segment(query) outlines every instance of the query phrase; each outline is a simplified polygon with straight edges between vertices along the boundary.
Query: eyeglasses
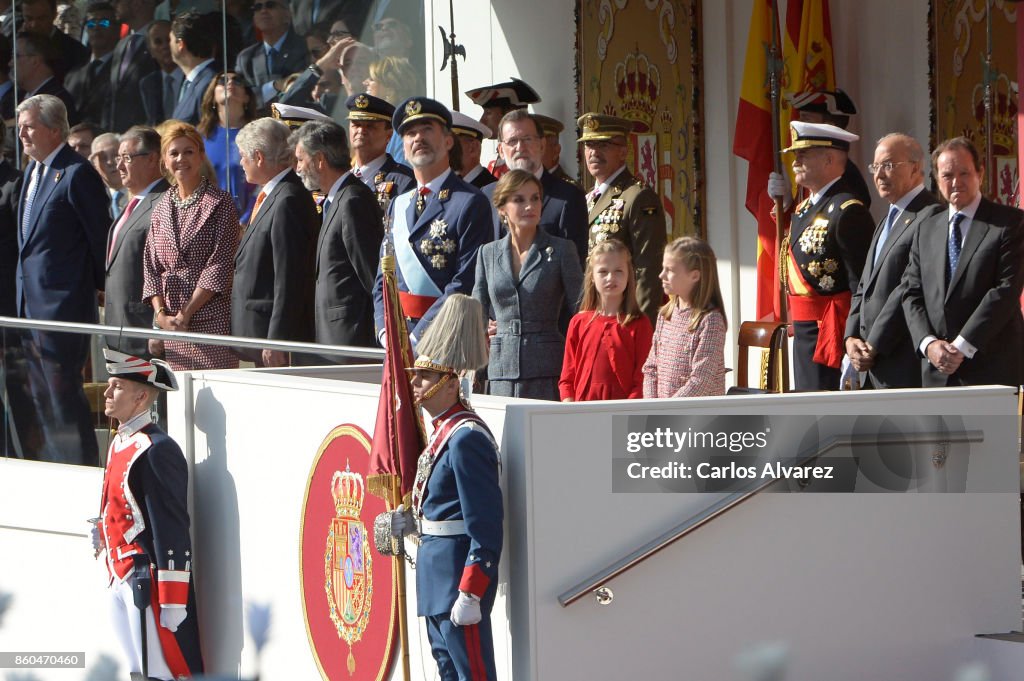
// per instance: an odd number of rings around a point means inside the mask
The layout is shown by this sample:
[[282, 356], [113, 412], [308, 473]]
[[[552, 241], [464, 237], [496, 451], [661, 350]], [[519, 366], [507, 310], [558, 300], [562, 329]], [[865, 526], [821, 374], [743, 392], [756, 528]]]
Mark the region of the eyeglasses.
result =
[[222, 85], [232, 84], [241, 85], [245, 86], [249, 84], [247, 82], [242, 76], [236, 75], [231, 75], [227, 76], [220, 76], [218, 79], [218, 83]]
[[107, 19], [102, 19], [96, 20], [90, 19], [85, 22], [85, 27], [88, 29], [94, 29], [99, 27], [106, 28], [110, 28], [112, 24], [111, 20]]
[[888, 173], [893, 171], [896, 166], [908, 163], [915, 163], [912, 161], [898, 161], [896, 162], [889, 161], [882, 163], [872, 163], [867, 166], [870, 173], [875, 174], [883, 169]]
[[522, 145], [531, 145], [540, 139], [538, 136], [526, 136], [514, 138], [509, 138], [502, 143], [512, 148]]
[[396, 19], [387, 19], [380, 21], [373, 24], [373, 31], [380, 31], [388, 29], [392, 29], [396, 28], [400, 26], [400, 22]]
[[283, 6], [282, 4], [273, 0], [266, 0], [268, 1], [253, 3], [252, 8], [253, 12], [257, 12], [263, 9], [272, 10]]
[[329, 33], [327, 40], [328, 44], [332, 44], [346, 38], [350, 38], [354, 35], [348, 31], [340, 31], [333, 31]]
[[116, 156], [115, 159], [116, 162], [122, 163], [127, 166], [132, 165], [134, 158], [150, 155], [155, 152], [139, 152], [132, 154], [124, 154]]

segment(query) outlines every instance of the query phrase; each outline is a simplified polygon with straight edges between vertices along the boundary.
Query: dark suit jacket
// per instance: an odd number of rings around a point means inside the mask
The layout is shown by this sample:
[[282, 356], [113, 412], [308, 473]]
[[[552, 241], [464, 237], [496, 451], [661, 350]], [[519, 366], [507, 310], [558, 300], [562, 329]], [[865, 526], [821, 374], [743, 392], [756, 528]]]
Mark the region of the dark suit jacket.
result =
[[[207, 88], [217, 74], [216, 60], [206, 65], [196, 77], [189, 89], [178, 101], [171, 117], [196, 126], [200, 118], [200, 106], [202, 98]], [[182, 80], [182, 89], [186, 86], [185, 80]]]
[[[91, 165], [66, 145], [56, 156], [50, 168], [43, 173], [35, 196], [32, 221], [19, 232], [19, 254], [17, 294], [19, 316], [33, 319], [84, 322], [95, 322], [97, 317], [96, 290], [104, 287], [104, 249], [109, 223], [109, 196], [99, 175]], [[47, 348], [61, 354], [75, 354], [81, 341], [73, 334], [45, 334], [51, 345]], [[31, 161], [26, 169], [19, 201], [24, 205], [24, 195], [36, 163]]]
[[255, 90], [259, 91], [263, 84], [296, 73], [306, 70], [309, 65], [309, 53], [304, 39], [293, 30], [289, 29], [285, 36], [281, 51], [279, 72], [273, 73], [269, 72], [263, 42], [259, 42], [244, 49], [238, 55], [235, 67], [236, 72], [242, 74]]
[[[157, 125], [170, 117], [164, 105], [163, 94], [163, 71], [159, 69], [144, 76], [139, 82], [139, 90], [145, 115], [144, 122], [148, 125]], [[172, 73], [175, 80], [174, 87], [175, 95], [180, 89], [180, 85], [184, 77], [179, 68]]]
[[48, 94], [58, 97], [66, 106], [69, 126], [73, 126], [81, 121], [75, 100], [72, 96], [58, 81], [56, 75], [41, 85], [33, 94]]
[[[560, 179], [545, 169], [541, 177], [541, 183], [543, 191], [543, 205], [540, 225], [550, 234], [573, 242], [582, 266], [585, 262], [588, 251], [588, 214], [585, 194], [579, 187]], [[485, 185], [481, 190], [487, 197], [493, 208], [493, 198], [496, 184]], [[498, 213], [494, 208], [495, 221]]]
[[[308, 341], [313, 340], [313, 258], [319, 221], [315, 203], [297, 175], [290, 171], [273, 189], [263, 202], [255, 217], [242, 234], [235, 258], [235, 271], [231, 297], [231, 335], [277, 340]], [[259, 350], [238, 350], [241, 355], [254, 360]]]
[[482, 170], [468, 183], [480, 189], [497, 182], [497, 178], [486, 169], [481, 166], [477, 166]]
[[868, 255], [858, 286], [852, 297], [851, 310], [847, 320], [845, 336], [859, 338], [871, 344], [877, 352], [873, 368], [868, 372], [874, 388], [921, 387], [919, 358], [910, 338], [902, 308], [902, 291], [899, 286], [906, 268], [915, 230], [920, 221], [931, 214], [938, 201], [928, 190], [922, 190], [900, 214], [883, 246], [877, 263], [874, 257], [877, 242], [886, 223], [888, 213], [877, 226], [867, 251]]
[[[139, 83], [144, 76], [158, 70], [158, 65], [148, 52], [144, 27], [141, 35], [130, 34], [118, 42], [111, 60], [110, 78], [111, 86], [111, 100], [103, 124], [104, 129], [117, 132], [123, 132], [133, 125], [145, 122], [146, 116], [141, 99], [138, 95]], [[129, 46], [134, 40], [137, 44], [122, 77], [119, 77], [122, 62], [125, 60]]]
[[360, 180], [350, 173], [345, 178], [323, 217], [316, 250], [315, 319], [315, 338], [318, 343], [372, 347], [376, 345], [373, 321], [374, 278], [379, 266], [379, 251], [383, 237], [383, 223], [381, 211], [373, 192]]
[[990, 384], [1019, 385], [1023, 377], [1021, 352], [1024, 345], [1024, 320], [1021, 313], [1020, 299], [1024, 276], [1024, 212], [982, 198], [963, 243], [958, 266], [947, 289], [945, 282], [949, 218], [948, 210], [940, 210], [922, 221], [915, 233], [903, 282], [903, 307], [914, 348], [918, 348], [928, 335], [951, 342], [959, 335], [978, 349], [975, 356], [964, 361], [952, 376], [941, 374], [926, 359], [922, 360], [922, 383], [923, 387]]
[[111, 60], [109, 58], [96, 69], [91, 62], [72, 71], [65, 77], [64, 86], [75, 102], [81, 119], [99, 124], [108, 116], [106, 110], [110, 105], [111, 100], [110, 69]]
[[[106, 253], [110, 253], [106, 266], [105, 309], [105, 325], [145, 328], [151, 327], [153, 317], [152, 307], [143, 301], [144, 249], [150, 226], [150, 218], [153, 208], [170, 186], [162, 179], [139, 203], [118, 232], [116, 241], [110, 249], [117, 219], [113, 223], [107, 237]], [[148, 356], [147, 340], [106, 336], [106, 343], [109, 347], [138, 356]]]
[[18, 241], [17, 230], [19, 198], [22, 176], [7, 160], [0, 160], [0, 316], [17, 316], [16, 295], [16, 272], [18, 264]]
[[55, 27], [50, 36], [51, 42], [55, 48], [56, 60], [54, 64], [55, 76], [62, 83], [66, 75], [75, 69], [88, 63], [91, 58], [91, 51], [79, 41], [69, 36]]

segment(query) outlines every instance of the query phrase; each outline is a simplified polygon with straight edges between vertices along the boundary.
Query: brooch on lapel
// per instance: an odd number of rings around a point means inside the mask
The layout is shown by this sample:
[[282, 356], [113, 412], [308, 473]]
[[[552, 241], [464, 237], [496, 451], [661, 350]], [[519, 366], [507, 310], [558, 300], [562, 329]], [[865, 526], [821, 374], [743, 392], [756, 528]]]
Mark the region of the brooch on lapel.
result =
[[431, 222], [428, 237], [421, 240], [418, 245], [420, 253], [428, 260], [432, 267], [439, 270], [444, 269], [447, 264], [446, 254], [454, 253], [456, 246], [455, 241], [448, 237], [448, 225], [446, 221], [439, 218]]
[[61, 171], [57, 171], [54, 176], [54, 182], [55, 184], [59, 182], [62, 176], [62, 172]]
[[374, 177], [374, 181], [375, 185], [380, 185], [385, 179], [385, 175], [383, 171], [378, 171]]
[[547, 256], [547, 262], [552, 262], [552, 256], [554, 252], [554, 251], [553, 247], [549, 246], [545, 248], [545, 252]]

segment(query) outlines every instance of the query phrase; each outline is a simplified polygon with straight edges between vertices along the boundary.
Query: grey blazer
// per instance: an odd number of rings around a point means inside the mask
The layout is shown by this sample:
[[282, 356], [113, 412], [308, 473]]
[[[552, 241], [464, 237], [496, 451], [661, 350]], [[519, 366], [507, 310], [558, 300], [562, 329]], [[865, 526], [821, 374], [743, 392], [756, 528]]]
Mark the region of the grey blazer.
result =
[[[144, 268], [143, 255], [146, 239], [150, 229], [150, 219], [153, 208], [168, 188], [168, 183], [162, 179], [139, 203], [117, 235], [117, 241], [110, 250], [116, 219], [112, 225], [107, 238], [107, 253], [111, 254], [106, 263], [105, 324], [113, 326], [149, 328], [153, 321], [153, 310], [149, 303], [143, 301], [143, 290]], [[138, 356], [148, 356], [147, 340], [112, 336], [106, 336], [106, 343], [109, 347]]]
[[563, 310], [568, 318], [577, 310], [581, 290], [582, 274], [576, 249], [571, 241], [549, 235], [544, 229], [538, 229], [537, 235], [526, 256], [518, 277], [513, 274], [511, 258], [511, 235], [481, 246], [478, 255], [473, 297], [481, 301], [488, 318], [497, 321], [497, 334], [491, 338], [488, 377], [492, 380], [517, 380], [560, 376], [564, 351], [565, 338], [559, 329], [559, 320]]

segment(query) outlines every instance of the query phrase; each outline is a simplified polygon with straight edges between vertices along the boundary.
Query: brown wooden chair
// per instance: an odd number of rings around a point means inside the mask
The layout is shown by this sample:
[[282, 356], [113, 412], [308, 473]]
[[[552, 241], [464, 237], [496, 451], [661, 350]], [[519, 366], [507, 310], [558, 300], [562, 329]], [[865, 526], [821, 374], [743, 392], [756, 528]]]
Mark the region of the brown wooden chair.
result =
[[[739, 329], [736, 387], [745, 389], [753, 387], [768, 392], [780, 393], [788, 390], [788, 376], [789, 368], [785, 353], [788, 325], [782, 322], [743, 322]], [[755, 386], [748, 385], [747, 376], [749, 348], [759, 348], [761, 352], [759, 379]]]

